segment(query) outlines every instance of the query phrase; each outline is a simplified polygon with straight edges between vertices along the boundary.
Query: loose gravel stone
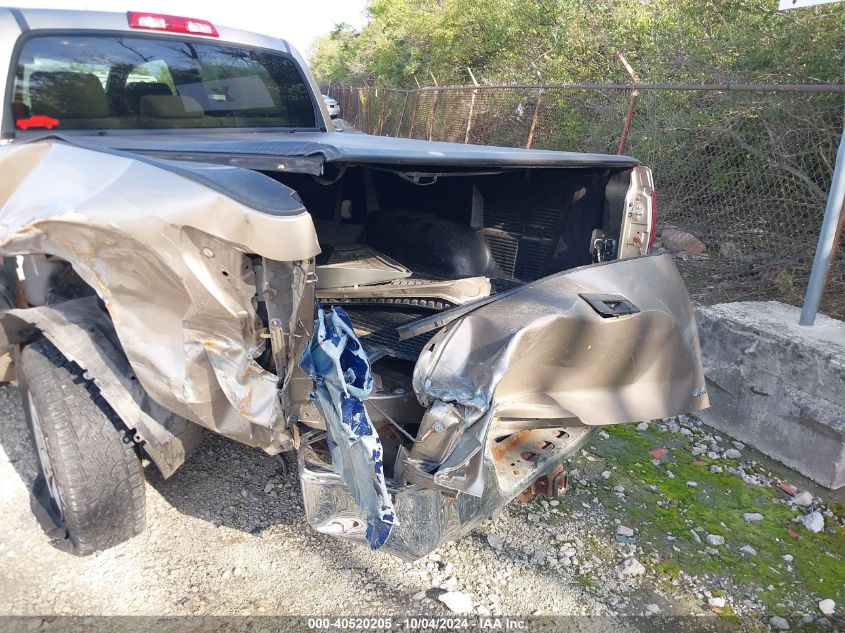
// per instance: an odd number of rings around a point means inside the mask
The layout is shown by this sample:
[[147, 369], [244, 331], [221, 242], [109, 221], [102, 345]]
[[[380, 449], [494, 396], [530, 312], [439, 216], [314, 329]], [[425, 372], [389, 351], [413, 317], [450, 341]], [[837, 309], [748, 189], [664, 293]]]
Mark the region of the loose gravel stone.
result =
[[755, 522], [759, 522], [763, 520], [763, 515], [755, 512], [756, 513], [743, 513], [743, 517], [745, 521], [751, 523]]
[[637, 560], [632, 557], [623, 561], [618, 568], [621, 573], [626, 576], [638, 576], [645, 573], [645, 567]]
[[492, 533], [487, 535], [486, 539], [490, 547], [497, 551], [501, 551], [503, 549], [504, 543], [502, 539], [497, 535]]
[[465, 593], [454, 591], [449, 591], [438, 596], [438, 600], [444, 603], [453, 613], [462, 614], [467, 614], [472, 612], [473, 604], [471, 597]]
[[809, 506], [813, 503], [813, 495], [806, 491], [802, 491], [793, 497], [791, 501], [795, 505], [804, 507]]
[[797, 521], [802, 523], [810, 532], [817, 533], [823, 531], [824, 527], [824, 519], [821, 513], [817, 511], [814, 511], [809, 514], [800, 516], [796, 518]]
[[789, 630], [790, 628], [789, 622], [781, 616], [772, 616], [769, 621], [770, 625], [775, 629], [780, 630]]
[[835, 604], [834, 600], [830, 599], [826, 599], [819, 601], [818, 606], [820, 611], [823, 615], [828, 616], [833, 615], [835, 610]]
[[631, 528], [620, 524], [617, 528], [616, 533], [621, 536], [628, 537], [632, 537], [634, 534], [634, 530]]
[[724, 545], [725, 541], [724, 537], [720, 535], [708, 534], [706, 538], [707, 542], [711, 545]]
[[742, 453], [738, 450], [734, 449], [728, 449], [723, 452], [723, 457], [727, 459], [739, 459], [742, 457]]

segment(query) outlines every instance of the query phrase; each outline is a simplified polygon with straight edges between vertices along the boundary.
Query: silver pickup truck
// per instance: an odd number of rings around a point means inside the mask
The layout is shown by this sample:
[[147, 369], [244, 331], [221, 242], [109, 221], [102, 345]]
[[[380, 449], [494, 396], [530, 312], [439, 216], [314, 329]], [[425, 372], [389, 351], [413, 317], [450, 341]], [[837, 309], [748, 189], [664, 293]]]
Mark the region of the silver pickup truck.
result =
[[583, 444], [594, 427], [686, 413], [708, 406], [695, 322], [683, 282], [668, 256], [647, 256], [656, 228], [655, 194], [651, 171], [630, 157], [436, 143], [336, 132], [320, 91], [302, 58], [287, 42], [194, 19], [160, 14], [3, 9], [0, 16], [0, 86], [3, 96], [0, 156], [0, 294], [7, 380], [18, 380], [53, 515], [79, 555], [107, 548], [140, 533], [145, 522], [143, 459], [171, 477], [209, 430], [271, 454], [296, 450], [307, 522], [314, 528], [413, 560], [466, 532], [529, 487], [555, 495], [563, 480], [560, 464]]

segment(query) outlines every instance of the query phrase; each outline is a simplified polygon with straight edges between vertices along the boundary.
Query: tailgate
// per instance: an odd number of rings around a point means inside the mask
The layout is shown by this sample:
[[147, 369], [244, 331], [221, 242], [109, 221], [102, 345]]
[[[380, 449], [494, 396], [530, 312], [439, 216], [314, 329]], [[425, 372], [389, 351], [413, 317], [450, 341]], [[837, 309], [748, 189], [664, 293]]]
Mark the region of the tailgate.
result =
[[[427, 408], [417, 440], [406, 463], [411, 477], [427, 472], [434, 484], [471, 494], [483, 492], [482, 457], [496, 461], [495, 445], [516, 434], [542, 428], [561, 428], [622, 423], [663, 417], [700, 410], [708, 405], [693, 309], [683, 282], [669, 255], [615, 261], [568, 271], [533, 282], [473, 310], [451, 322], [428, 343], [415, 366], [414, 387], [421, 404]], [[449, 318], [442, 312], [437, 319]]]

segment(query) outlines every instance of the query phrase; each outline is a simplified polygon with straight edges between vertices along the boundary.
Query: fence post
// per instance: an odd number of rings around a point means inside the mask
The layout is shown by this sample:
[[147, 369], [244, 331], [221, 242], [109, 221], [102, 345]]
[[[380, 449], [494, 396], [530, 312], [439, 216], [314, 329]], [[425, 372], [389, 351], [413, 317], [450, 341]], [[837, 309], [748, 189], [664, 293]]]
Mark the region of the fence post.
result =
[[472, 91], [471, 98], [467, 120], [464, 143], [469, 144], [470, 133], [473, 119], [474, 107], [478, 90], [478, 83], [471, 69], [467, 66], [467, 70], [473, 82], [474, 86]]
[[632, 90], [624, 121], [617, 154], [621, 155], [624, 154], [637, 99], [639, 93], [638, 88], [641, 79], [632, 67], [623, 53], [618, 50], [617, 55], [624, 65], [632, 80]]
[[542, 84], [538, 90], [538, 94], [536, 103], [529, 130], [526, 146], [529, 150], [533, 145], [542, 102], [543, 91]]
[[401, 128], [405, 113], [408, 103], [409, 96], [409, 92], [405, 90], [405, 97], [403, 103], [403, 107], [401, 112], [399, 121], [397, 126], [395, 135], [397, 138], [401, 136]]
[[383, 128], [384, 124], [385, 110], [387, 99], [389, 95], [388, 91], [385, 89], [383, 92], [379, 117], [378, 135], [383, 135]]
[[413, 136], [416, 123], [417, 114], [417, 110], [419, 102], [420, 95], [420, 91], [418, 88], [415, 92], [414, 107], [413, 105], [411, 120], [408, 134], [408, 138], [412, 138]]
[[431, 71], [429, 71], [431, 77], [435, 84], [434, 99], [430, 116], [429, 120], [428, 133], [428, 140], [431, 141], [433, 137], [433, 132], [434, 124], [436, 116], [436, 109], [438, 101], [439, 91], [439, 86], [435, 77]]

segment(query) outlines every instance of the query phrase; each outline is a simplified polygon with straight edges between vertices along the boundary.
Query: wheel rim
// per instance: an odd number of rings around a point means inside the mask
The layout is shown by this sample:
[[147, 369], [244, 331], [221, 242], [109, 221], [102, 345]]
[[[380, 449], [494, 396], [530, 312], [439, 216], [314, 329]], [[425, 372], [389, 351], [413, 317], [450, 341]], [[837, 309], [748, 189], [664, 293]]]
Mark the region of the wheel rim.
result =
[[52, 465], [47, 451], [39, 416], [31, 397], [27, 394], [26, 400], [29, 414], [33, 430], [33, 436], [37, 455], [40, 466], [45, 479], [48, 491], [56, 506], [61, 518], [63, 518], [63, 513], [60, 495]]

